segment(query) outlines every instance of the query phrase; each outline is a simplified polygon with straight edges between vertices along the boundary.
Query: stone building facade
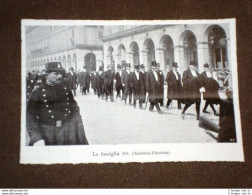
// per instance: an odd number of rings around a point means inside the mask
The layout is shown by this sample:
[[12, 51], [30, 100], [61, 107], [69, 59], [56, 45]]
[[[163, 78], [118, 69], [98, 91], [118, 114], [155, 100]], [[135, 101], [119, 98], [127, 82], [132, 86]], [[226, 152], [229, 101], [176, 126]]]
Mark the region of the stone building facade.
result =
[[67, 70], [71, 67], [73, 67], [75, 71], [82, 69], [83, 66], [86, 65], [89, 71], [96, 70], [103, 64], [103, 50], [101, 38], [103, 34], [103, 26], [43, 26], [26, 26], [25, 33], [26, 43], [26, 64], [27, 70], [40, 70], [44, 69], [44, 64], [47, 62], [58, 61], [62, 63], [63, 67]]
[[123, 26], [104, 26], [104, 35], [102, 39], [103, 43], [105, 69], [109, 63], [115, 65], [124, 62], [130, 63], [131, 65], [144, 64], [149, 70], [152, 60], [156, 60], [160, 64], [162, 71], [167, 72], [170, 68], [173, 61], [178, 63], [180, 72], [184, 71], [188, 66], [191, 60], [197, 60], [199, 72], [203, 72], [203, 64], [208, 63], [215, 70], [221, 70], [226, 69], [231, 70], [230, 60], [231, 58], [230, 53], [230, 33], [229, 24], [222, 23], [224, 24], [195, 24], [153, 25]]

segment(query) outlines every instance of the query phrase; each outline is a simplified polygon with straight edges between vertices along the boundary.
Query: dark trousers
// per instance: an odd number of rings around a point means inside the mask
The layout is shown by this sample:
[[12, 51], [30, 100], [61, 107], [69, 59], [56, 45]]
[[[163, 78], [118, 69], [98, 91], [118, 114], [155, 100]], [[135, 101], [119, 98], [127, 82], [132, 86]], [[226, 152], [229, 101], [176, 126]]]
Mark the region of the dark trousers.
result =
[[205, 105], [203, 111], [207, 111], [206, 110], [209, 104], [212, 109], [215, 114], [216, 112], [216, 111], [213, 104], [210, 104], [208, 100], [206, 100]]
[[122, 91], [122, 100], [123, 98], [124, 92], [124, 88], [122, 86], [121, 88], [117, 88], [116, 90], [117, 94], [116, 97], [119, 98], [117, 97], [121, 98], [121, 96], [120, 92]]
[[105, 97], [107, 102], [108, 99], [108, 96], [110, 96], [110, 100], [113, 102], [114, 101], [113, 92], [113, 88], [107, 88], [106, 93], [105, 92], [106, 97]]
[[129, 102], [131, 105], [132, 101], [132, 90], [130, 87], [129, 93], [124, 93], [124, 99], [126, 104], [127, 100], [127, 99], [129, 95]]
[[157, 102], [153, 103], [155, 102], [150, 102], [150, 106], [149, 109], [151, 112], [154, 108], [154, 105], [159, 113], [160, 110], [161, 112], [161, 110], [158, 103]]
[[82, 87], [82, 94], [86, 95], [87, 88], [86, 87]]
[[[177, 101], [178, 105], [178, 109], [181, 109], [181, 100], [178, 99]], [[168, 99], [166, 106], [169, 107], [172, 101], [172, 99]]]
[[160, 106], [163, 106], [163, 103], [164, 99], [162, 98], [159, 99]]
[[[200, 102], [196, 102], [196, 111], [198, 118], [200, 115]], [[193, 104], [185, 104], [185, 106], [182, 112], [182, 114], [185, 114], [185, 111]]]

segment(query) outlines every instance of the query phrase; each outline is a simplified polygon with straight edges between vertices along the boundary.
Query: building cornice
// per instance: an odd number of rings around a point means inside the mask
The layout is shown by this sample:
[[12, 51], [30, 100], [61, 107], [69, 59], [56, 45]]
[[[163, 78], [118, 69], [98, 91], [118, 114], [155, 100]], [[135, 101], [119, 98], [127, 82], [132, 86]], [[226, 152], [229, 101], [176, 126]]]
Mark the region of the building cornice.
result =
[[81, 44], [77, 44], [75, 45], [74, 45], [70, 47], [58, 50], [51, 51], [39, 49], [34, 52], [38, 52], [35, 54], [31, 54], [28, 58], [28, 59], [32, 59], [44, 56], [51, 55], [63, 52], [65, 52], [76, 49], [81, 49], [83, 50], [84, 49], [93, 51], [91, 50], [99, 50], [103, 51], [103, 46], [101, 45], [93, 45]]
[[104, 43], [105, 42], [126, 37], [138, 34], [145, 32], [153, 31], [154, 30], [163, 28], [169, 26], [175, 26], [173, 25], [141, 25], [141, 26], [127, 30], [113, 34], [106, 36], [105, 36], [101, 39]]

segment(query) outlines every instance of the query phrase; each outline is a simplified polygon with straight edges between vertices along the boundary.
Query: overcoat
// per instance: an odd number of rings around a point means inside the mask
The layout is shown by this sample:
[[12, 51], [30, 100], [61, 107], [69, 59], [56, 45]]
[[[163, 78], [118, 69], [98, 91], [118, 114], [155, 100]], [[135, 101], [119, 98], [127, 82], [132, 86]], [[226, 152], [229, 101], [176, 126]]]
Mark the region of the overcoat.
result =
[[123, 70], [122, 75], [121, 80], [123, 85], [124, 83], [124, 93], [126, 94], [130, 94], [131, 80], [130, 75], [131, 73], [126, 72], [128, 71], [124, 71]]
[[116, 85], [116, 90], [121, 90], [123, 88], [121, 78], [122, 73], [121, 76], [119, 72], [118, 71], [115, 75]]
[[97, 89], [96, 79], [97, 80], [96, 78], [98, 74], [99, 73], [92, 73], [91, 76], [91, 86], [93, 89]]
[[30, 139], [30, 145], [32, 145], [36, 142], [43, 139], [45, 141], [45, 145], [69, 145], [88, 144], [88, 142], [85, 135], [84, 128], [81, 117], [79, 113], [79, 108], [70, 90], [67, 86], [62, 84], [53, 86], [46, 83], [40, 87], [33, 91], [28, 102], [27, 107], [26, 124], [27, 129]]
[[102, 71], [101, 73], [97, 73], [96, 77], [95, 78], [95, 86], [98, 92], [98, 94], [102, 94], [104, 86], [104, 74]]
[[77, 75], [77, 81], [78, 85], [81, 85], [82, 73], [83, 72], [78, 72]]
[[192, 74], [190, 69], [187, 69], [187, 70], [183, 72], [182, 83], [183, 81], [183, 86], [182, 90], [183, 96], [182, 103], [187, 104], [192, 104], [196, 102], [200, 102], [201, 96], [199, 90], [201, 86], [200, 80], [199, 77], [199, 73], [195, 71], [197, 75], [197, 77], [194, 77]]
[[175, 73], [171, 70], [167, 73], [166, 80], [168, 86], [167, 93], [167, 99], [169, 99], [176, 100], [181, 99], [181, 92], [182, 88], [181, 79], [181, 75], [177, 72], [178, 77], [178, 81], [176, 78]]
[[105, 72], [104, 79], [104, 84], [107, 90], [113, 90], [114, 73], [110, 70], [108, 70]]
[[138, 80], [135, 72], [134, 71], [131, 75], [131, 86], [133, 90], [133, 96], [134, 100], [139, 100], [144, 101], [145, 99], [145, 88], [144, 84], [145, 85], [144, 81], [143, 74], [142, 75], [139, 71], [139, 80]]
[[71, 89], [76, 89], [77, 87], [77, 77], [76, 73], [70, 74], [72, 73], [68, 73], [67, 76], [67, 78], [70, 90]]
[[164, 75], [162, 71], [160, 70], [158, 71], [159, 81], [159, 85], [160, 83], [158, 97], [160, 101], [162, 101], [164, 96]]
[[89, 73], [87, 72], [82, 71], [81, 73], [80, 80], [80, 86], [86, 88], [88, 88], [89, 87], [90, 77]]
[[219, 96], [218, 92], [219, 88], [219, 84], [218, 83], [215, 79], [207, 77], [207, 75], [205, 71], [201, 73], [199, 77], [202, 87], [206, 88], [205, 89], [205, 92], [203, 94], [203, 98], [204, 100], [208, 100], [208, 103], [213, 104], [218, 104], [220, 99]]
[[159, 78], [157, 82], [156, 80], [153, 72], [153, 70], [151, 70], [147, 73], [146, 78], [146, 90], [149, 94], [149, 101], [153, 103], [158, 103], [159, 101], [159, 95], [158, 97], [159, 92], [160, 88], [159, 90], [160, 84], [160, 80]]

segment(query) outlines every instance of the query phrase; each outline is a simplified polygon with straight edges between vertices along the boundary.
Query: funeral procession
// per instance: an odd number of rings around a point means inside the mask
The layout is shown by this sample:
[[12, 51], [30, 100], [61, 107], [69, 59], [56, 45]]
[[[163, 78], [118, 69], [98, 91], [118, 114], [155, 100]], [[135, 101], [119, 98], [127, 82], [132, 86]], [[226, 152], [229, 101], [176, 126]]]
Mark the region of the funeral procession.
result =
[[119, 25], [34, 25], [25, 27], [25, 59], [26, 81], [25, 86], [26, 108], [26, 146], [84, 145], [119, 144], [177, 143], [210, 143], [237, 142], [235, 125], [230, 40], [230, 27], [227, 23], [215, 24], [205, 24]]

